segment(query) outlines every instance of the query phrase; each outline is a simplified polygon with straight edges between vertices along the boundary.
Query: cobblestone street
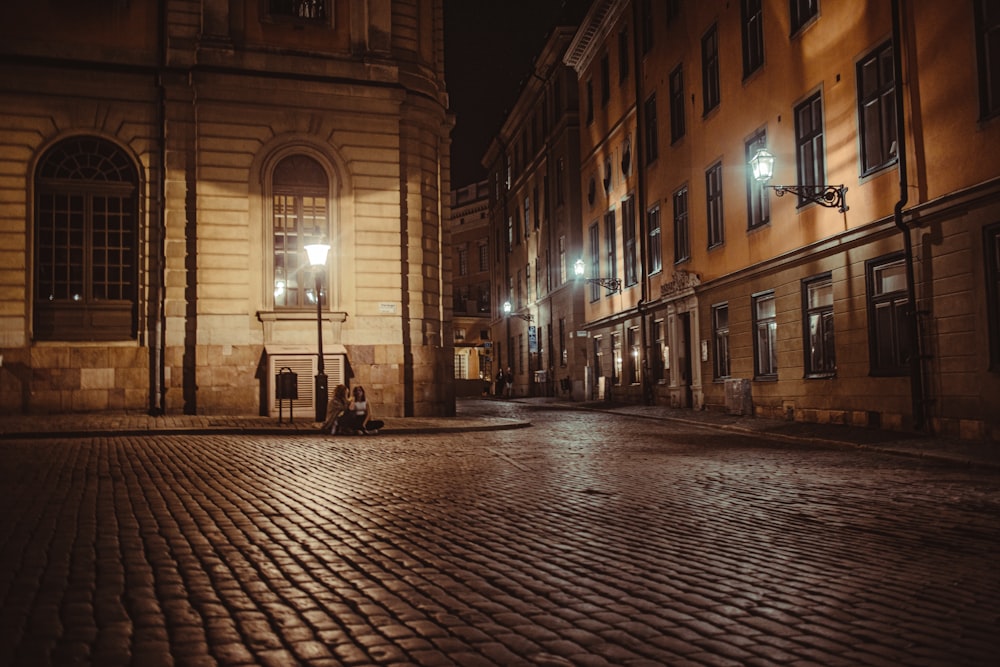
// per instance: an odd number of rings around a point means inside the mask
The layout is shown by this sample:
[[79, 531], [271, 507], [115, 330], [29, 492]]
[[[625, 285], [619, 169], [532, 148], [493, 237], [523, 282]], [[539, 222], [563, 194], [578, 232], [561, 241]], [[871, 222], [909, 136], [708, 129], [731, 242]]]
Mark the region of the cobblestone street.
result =
[[275, 435], [198, 434], [2, 440], [0, 446], [0, 661], [1, 665], [779, 665], [996, 665], [1000, 639], [1000, 471], [850, 449], [804, 445], [618, 415], [484, 401], [477, 404], [486, 416], [530, 419], [533, 427], [485, 432], [326, 437], [306, 432]]

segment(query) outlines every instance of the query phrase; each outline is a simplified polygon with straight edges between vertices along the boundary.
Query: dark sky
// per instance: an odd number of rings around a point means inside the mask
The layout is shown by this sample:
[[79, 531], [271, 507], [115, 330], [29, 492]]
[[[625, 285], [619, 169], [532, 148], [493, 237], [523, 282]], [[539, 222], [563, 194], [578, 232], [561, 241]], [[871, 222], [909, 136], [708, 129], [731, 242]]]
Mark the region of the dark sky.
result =
[[576, 25], [591, 0], [444, 0], [445, 24], [445, 74], [452, 111], [456, 117], [456, 126], [452, 134], [452, 187], [457, 188], [473, 183], [486, 177], [480, 161], [518, 95], [521, 81], [528, 76], [533, 62], [555, 25]]

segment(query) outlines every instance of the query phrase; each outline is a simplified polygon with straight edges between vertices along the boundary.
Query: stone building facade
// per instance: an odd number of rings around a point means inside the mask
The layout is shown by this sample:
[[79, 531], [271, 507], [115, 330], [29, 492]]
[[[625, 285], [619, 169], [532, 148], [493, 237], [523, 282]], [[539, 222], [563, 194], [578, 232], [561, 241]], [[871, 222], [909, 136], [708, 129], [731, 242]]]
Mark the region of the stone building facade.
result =
[[[329, 382], [361, 383], [385, 416], [453, 414], [449, 275], [446, 269], [450, 126], [444, 80], [441, 0], [161, 0], [157, 2], [7, 3], [0, 11], [0, 377], [0, 410], [11, 413], [124, 410], [210, 414], [269, 414], [278, 410], [274, 374], [283, 368], [298, 374], [296, 414], [311, 414], [320, 335]], [[316, 240], [331, 245], [327, 262], [318, 275], [308, 266], [303, 248]]]
[[562, 62], [562, 56], [576, 29], [560, 25], [551, 32], [510, 112], [483, 159], [489, 175], [490, 227], [493, 240], [492, 270], [495, 299], [491, 329], [496, 370], [509, 368], [513, 377], [512, 391], [515, 396], [573, 395], [582, 397], [585, 347], [577, 336], [584, 318], [581, 282], [575, 279], [573, 266], [581, 246], [579, 198], [579, 111], [574, 72]]
[[[587, 300], [586, 328], [592, 341], [592, 379], [605, 378], [616, 398], [790, 419], [909, 429], [969, 438], [1000, 438], [1000, 153], [987, 147], [1000, 145], [1000, 15], [994, 2], [940, 3], [927, 0], [849, 3], [595, 0], [564, 56], [576, 73], [581, 106], [581, 199], [584, 258], [601, 267], [597, 276], [622, 279], [622, 293], [594, 292]], [[762, 148], [773, 158], [774, 176], [766, 185], [755, 179], [750, 163]]]

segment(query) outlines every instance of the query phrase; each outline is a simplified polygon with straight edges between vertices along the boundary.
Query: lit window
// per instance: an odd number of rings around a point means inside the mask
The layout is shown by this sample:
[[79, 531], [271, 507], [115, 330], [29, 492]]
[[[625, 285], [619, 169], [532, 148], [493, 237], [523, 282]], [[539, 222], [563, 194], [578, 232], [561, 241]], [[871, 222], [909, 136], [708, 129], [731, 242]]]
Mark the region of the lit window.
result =
[[755, 334], [754, 341], [755, 365], [755, 374], [758, 379], [775, 379], [777, 375], [777, 351], [775, 298], [773, 292], [762, 294], [752, 297]]

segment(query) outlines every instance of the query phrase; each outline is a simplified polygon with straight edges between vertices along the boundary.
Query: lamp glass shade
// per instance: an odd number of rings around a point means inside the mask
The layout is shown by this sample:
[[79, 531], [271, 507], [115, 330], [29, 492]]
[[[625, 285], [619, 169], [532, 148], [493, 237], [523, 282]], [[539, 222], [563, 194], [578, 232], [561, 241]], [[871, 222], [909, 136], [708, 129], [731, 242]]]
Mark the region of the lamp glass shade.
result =
[[503, 305], [503, 313], [508, 314], [512, 312], [512, 306], [510, 302], [506, 301]]
[[759, 182], [767, 182], [773, 177], [775, 156], [765, 149], [759, 149], [750, 161], [751, 168], [754, 179]]
[[329, 244], [319, 243], [307, 244], [304, 248], [307, 254], [310, 266], [317, 267], [326, 265], [328, 253], [330, 248]]
[[576, 276], [581, 277], [584, 275], [585, 269], [585, 265], [583, 259], [578, 259], [574, 264], [574, 272]]

